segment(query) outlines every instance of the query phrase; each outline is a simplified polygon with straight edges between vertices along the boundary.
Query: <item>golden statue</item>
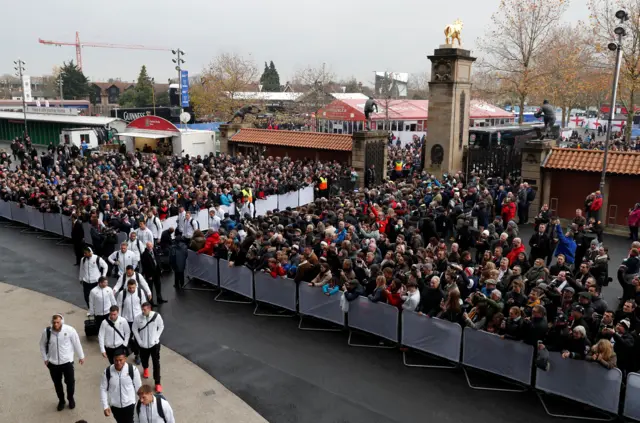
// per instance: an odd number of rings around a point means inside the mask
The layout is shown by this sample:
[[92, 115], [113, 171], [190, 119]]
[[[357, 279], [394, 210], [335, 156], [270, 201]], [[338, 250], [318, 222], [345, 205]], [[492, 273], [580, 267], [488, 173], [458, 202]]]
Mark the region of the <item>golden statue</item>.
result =
[[458, 41], [458, 46], [461, 47], [461, 33], [463, 26], [463, 22], [458, 18], [453, 24], [447, 25], [444, 31], [445, 37], [446, 35], [446, 40], [445, 44], [449, 45], [453, 45], [455, 39]]

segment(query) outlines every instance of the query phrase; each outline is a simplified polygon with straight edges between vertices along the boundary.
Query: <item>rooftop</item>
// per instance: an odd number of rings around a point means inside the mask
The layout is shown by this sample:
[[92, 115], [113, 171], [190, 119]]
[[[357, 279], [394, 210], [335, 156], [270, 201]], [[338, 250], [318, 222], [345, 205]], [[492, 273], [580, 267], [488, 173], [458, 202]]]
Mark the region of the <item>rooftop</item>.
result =
[[[120, 119], [108, 117], [88, 116], [59, 115], [49, 114], [27, 113], [27, 120], [30, 121], [55, 122], [61, 123], [94, 126], [104, 126]], [[24, 116], [22, 112], [0, 112], [0, 119], [13, 119], [22, 121], [24, 120]]]
[[263, 129], [242, 128], [239, 132], [230, 137], [229, 141], [256, 144], [303, 148], [317, 149], [339, 151], [352, 151], [352, 137], [348, 135], [335, 134], [312, 132], [269, 130]]
[[[545, 160], [542, 166], [546, 169], [567, 170], [589, 172], [601, 172], [604, 156], [604, 152], [600, 150], [570, 149], [566, 148], [553, 148]], [[640, 175], [640, 153], [633, 152], [609, 151], [607, 159], [607, 173], [631, 175]]]

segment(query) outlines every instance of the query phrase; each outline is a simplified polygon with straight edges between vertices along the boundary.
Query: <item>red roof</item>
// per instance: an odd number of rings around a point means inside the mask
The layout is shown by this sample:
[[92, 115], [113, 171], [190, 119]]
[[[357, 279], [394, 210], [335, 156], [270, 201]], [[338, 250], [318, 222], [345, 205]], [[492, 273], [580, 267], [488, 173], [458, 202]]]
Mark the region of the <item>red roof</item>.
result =
[[[553, 148], [543, 164], [544, 168], [551, 169], [581, 171], [592, 172], [601, 172], [603, 163], [604, 152], [600, 150], [569, 149], [567, 148]], [[609, 151], [607, 163], [607, 173], [611, 173], [633, 175], [640, 175], [640, 153], [634, 152]]]
[[347, 135], [312, 132], [290, 131], [245, 128], [241, 128], [240, 131], [230, 137], [228, 141], [268, 145], [302, 148], [317, 149], [339, 151], [352, 151], [352, 139], [351, 135]]
[[[364, 111], [364, 107], [366, 100], [335, 100], [324, 108], [318, 111], [318, 118], [332, 120], [357, 121], [365, 120]], [[388, 102], [388, 110], [389, 119], [394, 120], [426, 120], [428, 117], [428, 100], [392, 100]], [[497, 118], [514, 118], [513, 114], [491, 104], [478, 100], [471, 100], [470, 113], [470, 119]], [[383, 120], [387, 118], [385, 108], [386, 103], [383, 99], [378, 102], [378, 113], [373, 114], [372, 120]]]

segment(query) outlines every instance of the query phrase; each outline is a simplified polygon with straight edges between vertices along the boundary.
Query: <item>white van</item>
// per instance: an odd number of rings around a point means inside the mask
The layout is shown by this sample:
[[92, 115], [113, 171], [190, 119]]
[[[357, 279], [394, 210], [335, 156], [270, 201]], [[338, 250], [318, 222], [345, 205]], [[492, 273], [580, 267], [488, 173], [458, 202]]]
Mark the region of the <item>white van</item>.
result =
[[93, 128], [71, 128], [67, 129], [62, 129], [60, 136], [60, 144], [65, 145], [75, 145], [79, 148], [81, 148], [82, 141], [86, 141], [90, 150], [98, 149], [99, 145], [98, 140], [96, 133]]

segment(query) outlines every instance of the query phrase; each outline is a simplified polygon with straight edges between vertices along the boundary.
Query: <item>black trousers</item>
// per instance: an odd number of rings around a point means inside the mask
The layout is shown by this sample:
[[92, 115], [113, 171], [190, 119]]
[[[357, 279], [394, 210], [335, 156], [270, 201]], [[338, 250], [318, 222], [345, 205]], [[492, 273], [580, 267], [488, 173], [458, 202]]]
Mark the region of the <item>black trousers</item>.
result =
[[106, 320], [109, 316], [108, 314], [104, 315], [95, 315], [95, 320], [98, 327], [99, 328], [102, 323], [102, 321]]
[[91, 290], [97, 286], [98, 285], [97, 281], [96, 283], [91, 283], [83, 282], [82, 284], [83, 286], [84, 298], [88, 309], [89, 305], [89, 298]]
[[74, 242], [73, 245], [74, 252], [76, 259], [76, 264], [79, 265], [84, 254], [84, 242]]
[[137, 342], [133, 333], [132, 326], [133, 322], [128, 322], [131, 332], [131, 336], [128, 344], [129, 348], [134, 354], [135, 357], [138, 357], [140, 353], [140, 350]]
[[185, 274], [184, 272], [180, 272], [174, 271], [174, 285], [177, 287], [182, 288], [184, 285], [185, 284], [184, 279]]
[[123, 408], [111, 407], [111, 411], [113, 416], [117, 423], [134, 423], [134, 414], [135, 404], [131, 405]]
[[154, 296], [153, 294], [154, 301], [159, 301], [163, 299], [162, 294], [161, 280], [160, 276], [160, 272], [158, 270], [157, 275], [155, 274], [146, 279], [151, 282], [150, 285], [150, 289], [155, 291]]
[[147, 369], [149, 366], [149, 358], [151, 357], [152, 362], [153, 366], [153, 378], [156, 384], [161, 384], [160, 363], [160, 344], [156, 344], [156, 345], [148, 349], [140, 347], [140, 356], [143, 369]]
[[71, 362], [59, 365], [56, 365], [49, 363], [48, 367], [59, 401], [64, 401], [65, 399], [64, 390], [62, 382], [63, 378], [67, 387], [67, 399], [71, 401], [74, 397], [75, 386], [74, 367], [72, 362]]
[[105, 347], [105, 351], [107, 355], [108, 360], [110, 364], [114, 364], [114, 359], [115, 351], [118, 349], [123, 349], [126, 347], [122, 346], [118, 346], [120, 347], [112, 348]]

